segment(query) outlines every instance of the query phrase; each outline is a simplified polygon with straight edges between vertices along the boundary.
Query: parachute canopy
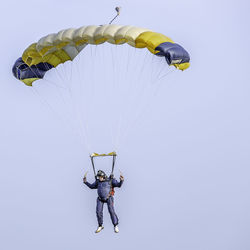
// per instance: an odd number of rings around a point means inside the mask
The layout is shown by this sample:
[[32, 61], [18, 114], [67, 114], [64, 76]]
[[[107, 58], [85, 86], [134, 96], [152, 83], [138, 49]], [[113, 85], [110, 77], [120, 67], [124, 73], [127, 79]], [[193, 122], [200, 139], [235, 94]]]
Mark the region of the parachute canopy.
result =
[[17, 59], [12, 69], [14, 76], [25, 83], [26, 85], [31, 86], [35, 80], [42, 79], [47, 71], [54, 67], [69, 60], [73, 60], [88, 44], [97, 45], [107, 42], [112, 44], [119, 45], [126, 43], [136, 48], [146, 48], [153, 54], [157, 56], [165, 57], [167, 64], [175, 66], [177, 69], [184, 70], [188, 68], [190, 59], [188, 52], [182, 47], [174, 42], [168, 37], [160, 33], [157, 33], [147, 29], [133, 26], [124, 26], [109, 24], [110, 25], [93, 26], [95, 25], [81, 27], [77, 29], [72, 28], [63, 30], [43, 37], [36, 43], [31, 44], [23, 53], [22, 57]]

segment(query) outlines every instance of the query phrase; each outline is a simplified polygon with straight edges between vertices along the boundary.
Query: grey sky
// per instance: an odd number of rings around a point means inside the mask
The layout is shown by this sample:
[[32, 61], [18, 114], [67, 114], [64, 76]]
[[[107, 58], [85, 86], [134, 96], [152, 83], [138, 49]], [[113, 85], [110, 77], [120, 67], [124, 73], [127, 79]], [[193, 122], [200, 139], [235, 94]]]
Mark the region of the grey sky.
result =
[[[1, 199], [0, 228], [1, 239], [0, 248], [8, 250], [21, 249], [75, 250], [82, 249], [110, 249], [111, 244], [120, 249], [149, 249], [156, 248], [174, 250], [250, 250], [250, 203], [249, 199], [250, 181], [250, 134], [249, 130], [250, 124], [249, 108], [250, 104], [249, 65], [250, 45], [249, 24], [249, 1], [159, 1], [49, 1], [37, 2], [24, 0], [1, 3], [1, 47], [2, 66], [0, 70], [0, 112], [1, 116], [0, 133], [1, 142], [0, 147], [0, 195]], [[115, 200], [116, 211], [120, 219], [120, 234], [114, 234], [108, 213], [105, 208], [105, 230], [98, 235], [93, 234], [96, 226], [95, 209], [96, 193], [82, 185], [82, 176], [86, 170], [91, 170], [88, 152], [79, 142], [75, 134], [52, 113], [31, 90], [13, 77], [11, 73], [11, 66], [27, 46], [46, 34], [70, 27], [79, 27], [83, 25], [107, 23], [113, 15], [115, 6], [122, 6], [122, 14], [117, 22], [121, 24], [130, 24], [151, 29], [166, 34], [189, 51], [191, 58], [191, 68], [183, 72], [176, 72], [168, 77], [168, 84], [163, 84], [150, 106], [133, 129], [120, 149], [116, 172], [118, 178], [119, 168], [124, 173], [125, 181], [124, 186], [116, 191]], [[104, 163], [98, 160], [98, 166], [109, 164], [105, 159]], [[89, 172], [88, 179], [93, 180], [92, 172]]]

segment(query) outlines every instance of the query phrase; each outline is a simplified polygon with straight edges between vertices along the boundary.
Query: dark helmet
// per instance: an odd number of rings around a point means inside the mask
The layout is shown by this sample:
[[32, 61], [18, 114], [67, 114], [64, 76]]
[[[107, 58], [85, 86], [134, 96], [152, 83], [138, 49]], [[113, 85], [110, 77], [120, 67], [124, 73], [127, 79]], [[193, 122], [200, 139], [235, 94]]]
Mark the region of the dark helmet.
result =
[[97, 177], [102, 177], [106, 178], [106, 175], [104, 171], [100, 170], [98, 170], [97, 175]]

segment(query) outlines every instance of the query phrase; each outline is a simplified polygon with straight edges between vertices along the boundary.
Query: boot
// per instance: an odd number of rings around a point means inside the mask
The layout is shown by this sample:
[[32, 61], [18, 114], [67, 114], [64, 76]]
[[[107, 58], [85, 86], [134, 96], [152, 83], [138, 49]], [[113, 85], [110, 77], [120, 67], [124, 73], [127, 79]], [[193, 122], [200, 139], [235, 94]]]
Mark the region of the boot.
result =
[[119, 229], [117, 224], [115, 227], [114, 225], [114, 231], [115, 233], [119, 233]]
[[96, 233], [98, 233], [103, 229], [105, 228], [101, 225], [102, 226], [99, 226], [95, 232]]

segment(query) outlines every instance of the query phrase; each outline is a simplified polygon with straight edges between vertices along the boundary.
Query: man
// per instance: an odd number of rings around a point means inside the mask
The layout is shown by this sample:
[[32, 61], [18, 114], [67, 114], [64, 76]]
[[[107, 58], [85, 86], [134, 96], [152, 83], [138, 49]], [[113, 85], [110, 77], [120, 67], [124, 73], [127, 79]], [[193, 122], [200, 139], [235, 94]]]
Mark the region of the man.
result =
[[100, 170], [97, 173], [97, 178], [95, 182], [91, 184], [87, 181], [86, 176], [84, 176], [83, 181], [89, 188], [93, 189], [97, 189], [98, 196], [97, 201], [96, 211], [98, 223], [98, 227], [96, 231], [94, 232], [98, 233], [104, 228], [103, 225], [103, 207], [104, 203], [107, 203], [109, 214], [110, 212], [111, 219], [114, 226], [114, 230], [117, 234], [119, 232], [118, 223], [118, 218], [115, 212], [114, 207], [114, 197], [113, 199], [114, 192], [114, 188], [117, 187], [121, 187], [125, 178], [121, 174], [120, 177], [120, 182], [117, 181], [113, 176], [107, 177], [104, 171]]

